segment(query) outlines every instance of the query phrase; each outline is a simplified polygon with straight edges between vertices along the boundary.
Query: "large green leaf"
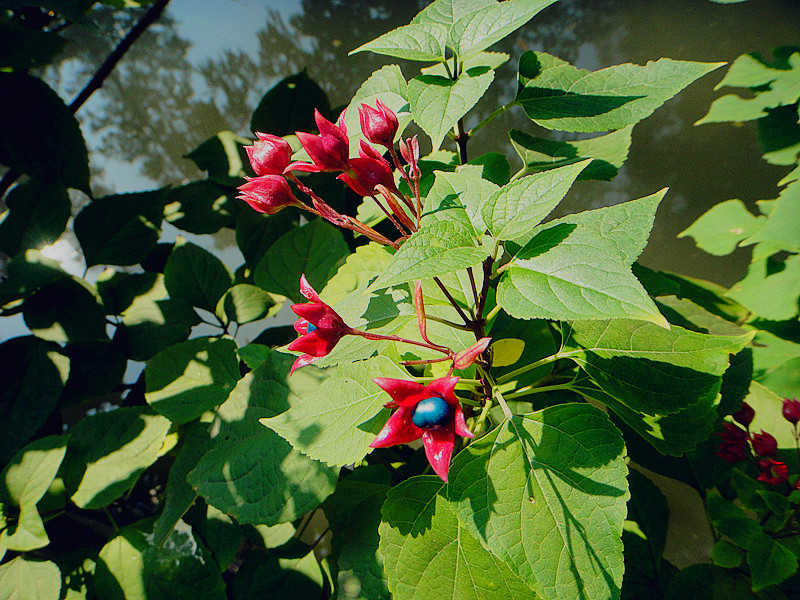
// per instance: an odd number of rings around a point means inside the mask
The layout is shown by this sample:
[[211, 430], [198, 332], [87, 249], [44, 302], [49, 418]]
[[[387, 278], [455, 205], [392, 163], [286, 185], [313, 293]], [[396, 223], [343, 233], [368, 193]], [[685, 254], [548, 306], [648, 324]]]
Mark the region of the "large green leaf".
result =
[[383, 563], [383, 558], [378, 548], [380, 540], [378, 530], [381, 520], [381, 509], [390, 485], [357, 479], [355, 472], [353, 478], [347, 477], [338, 483], [335, 493], [328, 498], [322, 506], [333, 533], [331, 541], [331, 560], [335, 568], [335, 588], [338, 600], [390, 600]]
[[[233, 227], [236, 215], [239, 209], [246, 207], [241, 200], [235, 199], [230, 187], [224, 187], [210, 180], [203, 180], [189, 183], [169, 190], [164, 209], [164, 220], [182, 230], [196, 234], [211, 234], [216, 233], [223, 227]], [[240, 177], [236, 182], [244, 183]]]
[[526, 23], [540, 11], [557, 0], [509, 0], [501, 3], [493, 2], [489, 5], [469, 13], [455, 20], [448, 32], [448, 41], [461, 60], [465, 60], [471, 57], [502, 39]]
[[3, 70], [24, 71], [38, 67], [44, 67], [60, 52], [66, 41], [57, 31], [42, 31], [26, 27], [16, 22], [8, 20], [0, 23], [0, 38], [3, 42], [0, 46], [0, 66]]
[[287, 411], [269, 419], [260, 419], [262, 423], [285, 438], [294, 448], [313, 458], [324, 462], [333, 467], [359, 463], [370, 450], [369, 445], [383, 426], [390, 413], [383, 405], [387, 400], [381, 389], [371, 380], [375, 377], [407, 378], [407, 373], [388, 358], [379, 356], [372, 359], [342, 366], [313, 393], [303, 397]]
[[483, 548], [467, 525], [457, 519], [455, 510], [442, 493], [444, 485], [440, 479], [432, 476], [410, 478], [389, 490], [382, 510], [383, 520], [380, 529], [380, 550], [383, 556], [390, 589], [395, 600], [419, 600], [442, 597], [476, 600], [533, 600], [537, 597], [496, 554]]
[[728, 356], [741, 350], [752, 338], [753, 332], [731, 336], [710, 335], [693, 332], [674, 325], [668, 330], [649, 323], [626, 319], [616, 319], [609, 321], [576, 321], [565, 326], [560, 356], [571, 359], [581, 366], [602, 389], [634, 411], [654, 415], [674, 414], [699, 402], [713, 400], [718, 392], [722, 376], [728, 364]]
[[10, 261], [5, 264], [6, 273], [4, 278], [0, 279], [0, 306], [10, 304], [17, 305], [19, 299], [23, 298], [43, 286], [69, 276], [61, 267], [58, 262], [41, 254], [38, 250], [27, 250], [12, 257]]
[[350, 54], [366, 51], [398, 58], [420, 61], [443, 61], [445, 57], [445, 44], [447, 36], [447, 28], [435, 23], [413, 23], [395, 29], [353, 50]]
[[458, 20], [471, 14], [479, 10], [491, 7], [496, 4], [496, 0], [436, 0], [421, 11], [412, 19], [412, 23], [436, 23], [450, 27]]
[[107, 339], [105, 311], [93, 286], [81, 278], [72, 277], [58, 280], [39, 289], [24, 302], [22, 312], [26, 324], [33, 334], [42, 339], [57, 342], [76, 342]]
[[55, 242], [63, 232], [71, 215], [71, 204], [66, 188], [60, 183], [46, 183], [33, 179], [13, 188], [5, 200], [6, 209], [0, 216], [0, 249], [10, 256], [27, 249], [37, 249]]
[[68, 357], [64, 356], [57, 345], [43, 341], [32, 336], [13, 338], [0, 344], [0, 362], [7, 374], [13, 373], [13, 377], [8, 377], [0, 390], [0, 464], [5, 464], [44, 423], [55, 407], [64, 385], [67, 380], [70, 366]]
[[[230, 131], [222, 131], [208, 139], [185, 156], [194, 162], [199, 169], [207, 171], [210, 180], [207, 185], [199, 186], [202, 182], [194, 182], [176, 190], [182, 190], [195, 192], [202, 191], [207, 193], [215, 189], [214, 182], [233, 187], [241, 184], [246, 173], [245, 168], [248, 162], [243, 146], [248, 145], [251, 141]], [[174, 190], [170, 192], [170, 201], [175, 201]], [[177, 197], [183, 199], [183, 194], [179, 191]], [[196, 216], [187, 216], [187, 218], [194, 220]]]
[[408, 98], [414, 120], [431, 139], [433, 152], [438, 150], [445, 136], [456, 124], [480, 99], [494, 80], [494, 70], [487, 66], [477, 66], [466, 70], [455, 81], [445, 76], [429, 74], [422, 74], [412, 79], [408, 85]]
[[87, 266], [102, 264], [127, 266], [139, 263], [154, 249], [159, 239], [163, 208], [166, 197], [164, 189], [155, 191], [105, 196], [96, 200], [81, 210], [74, 220], [74, 231], [81, 245]]
[[589, 164], [591, 160], [585, 160], [575, 164], [549, 170], [522, 178], [501, 188], [483, 205], [481, 213], [486, 226], [495, 238], [501, 240], [529, 239], [530, 233], [555, 207], [564, 197], [577, 177]]
[[733, 285], [727, 295], [759, 317], [767, 320], [782, 321], [791, 319], [798, 314], [798, 297], [800, 297], [800, 255], [794, 254], [782, 261], [767, 258], [756, 260], [750, 264], [746, 277]]
[[327, 591], [331, 588], [326, 573], [322, 573], [324, 566], [320, 565], [314, 552], [308, 546], [298, 543], [291, 551], [290, 557], [284, 558], [275, 553], [250, 552], [227, 590], [230, 600], [249, 600], [257, 598], [269, 598], [269, 600], [295, 600], [301, 598], [317, 599], [327, 597]]
[[435, 171], [435, 181], [426, 198], [426, 206], [432, 204], [437, 200], [442, 204], [443, 200], [463, 206], [476, 233], [482, 233], [486, 227], [482, 215], [483, 207], [498, 190], [498, 186], [483, 177], [483, 167], [478, 165], [463, 165], [456, 168], [456, 172], [442, 171]]
[[765, 224], [746, 239], [743, 245], [766, 242], [782, 250], [800, 252], [800, 208], [800, 182], [794, 182], [785, 188], [772, 206]]
[[617, 131], [585, 140], [571, 141], [558, 141], [534, 136], [519, 130], [510, 130], [509, 135], [511, 142], [524, 164], [526, 173], [535, 173], [575, 163], [590, 157], [593, 161], [578, 175], [577, 180], [593, 179], [604, 180], [612, 180], [627, 158], [631, 140], [632, 124]]
[[300, 302], [306, 301], [299, 292], [300, 275], [304, 274], [311, 285], [318, 290], [331, 278], [349, 253], [348, 248], [340, 231], [319, 217], [298, 228], [290, 230], [273, 244], [257, 264], [253, 274], [255, 284], [267, 291], [283, 295]]
[[239, 379], [239, 372], [235, 341], [227, 338], [198, 337], [171, 346], [160, 352], [148, 361], [145, 371], [146, 388], [145, 397], [148, 403], [155, 411], [180, 424], [190, 421], [225, 401]]
[[782, 397], [800, 397], [800, 344], [787, 340], [782, 339], [765, 331], [758, 331], [754, 339], [753, 356], [753, 378]]
[[122, 325], [118, 329], [113, 341], [122, 343], [128, 350], [131, 359], [142, 361], [147, 360], [164, 348], [184, 340], [188, 337], [192, 327], [201, 321], [199, 317], [189, 304], [182, 300], [169, 298], [164, 283], [164, 276], [159, 273], [144, 273], [126, 276], [117, 287], [111, 279], [108, 292], [116, 299], [122, 315]]
[[233, 282], [233, 277], [222, 261], [210, 252], [179, 237], [172, 250], [164, 268], [164, 283], [171, 298], [182, 300], [193, 306], [214, 312], [219, 301]]
[[[61, 399], [65, 404], [74, 405], [93, 398], [109, 393], [122, 382], [128, 365], [128, 357], [121, 348], [109, 341], [102, 340], [71, 343], [66, 346], [65, 351], [70, 361], [69, 377], [65, 386]], [[102, 364], [102, 368], [97, 367]]]
[[0, 118], [0, 162], [10, 168], [49, 182], [59, 182], [65, 186], [78, 189], [90, 196], [88, 153], [79, 125], [72, 112], [49, 86], [40, 79], [24, 73], [0, 72], [0, 97], [6, 98]]
[[741, 241], [754, 234], [762, 228], [767, 219], [763, 216], [754, 216], [740, 200], [733, 199], [715, 205], [698, 219], [688, 228], [679, 234], [679, 238], [687, 236], [694, 238], [696, 245], [708, 253], [719, 256], [726, 255], [734, 251]]
[[656, 209], [665, 191], [650, 196], [621, 204], [568, 216], [539, 226], [533, 230], [533, 237], [506, 267], [497, 290], [497, 303], [515, 318], [579, 319], [634, 318], [666, 325], [666, 321], [632, 272], [630, 266], [643, 249], [654, 220]]
[[273, 215], [268, 215], [248, 209], [239, 211], [236, 221], [236, 242], [244, 257], [247, 266], [251, 269], [256, 266], [271, 245], [283, 235], [299, 226], [299, 211], [285, 210]]
[[616, 65], [594, 72], [573, 67], [563, 60], [542, 52], [527, 51], [521, 56], [519, 70], [519, 86], [516, 101], [522, 105], [528, 117], [540, 125], [552, 129], [589, 132], [615, 130], [640, 121], [651, 114], [666, 101], [698, 78], [719, 67], [725, 63], [703, 63], [673, 60], [665, 58], [649, 62], [644, 66], [629, 64]]
[[80, 421], [72, 429], [65, 462], [64, 480], [73, 501], [79, 508], [94, 509], [105, 507], [134, 485], [141, 473], [157, 459], [171, 422], [163, 416], [148, 414], [143, 407], [125, 407], [108, 412], [95, 414]]
[[273, 296], [256, 286], [248, 284], [237, 284], [229, 288], [219, 300], [216, 307], [215, 314], [220, 321], [226, 325], [231, 322], [242, 324], [248, 323], [263, 318], [275, 304]]
[[321, 299], [330, 305], [336, 304], [361, 287], [366, 287], [376, 277], [384, 271], [389, 264], [394, 251], [387, 247], [371, 241], [368, 245], [358, 247], [355, 252], [349, 255], [345, 262], [328, 282], [320, 294]]
[[313, 392], [319, 385], [323, 376], [312, 367], [307, 367], [288, 378], [291, 357], [273, 353], [261, 365], [241, 379], [219, 411], [222, 423], [211, 450], [203, 456], [186, 479], [209, 503], [243, 523], [272, 525], [292, 521], [319, 505], [334, 489], [338, 472], [303, 455], [277, 434], [259, 423], [258, 418], [274, 416], [284, 411], [299, 398]]
[[61, 572], [55, 563], [48, 561], [27, 560], [20, 555], [12, 560], [0, 566], [0, 599], [5, 600], [56, 600], [60, 599], [61, 583]]
[[252, 116], [250, 124], [250, 131], [267, 133], [279, 136], [285, 136], [300, 131], [313, 131], [316, 127], [314, 120], [314, 108], [318, 109], [326, 117], [330, 111], [330, 105], [325, 93], [315, 81], [314, 82], [304, 70], [280, 81], [264, 95]]
[[561, 404], [532, 414], [513, 417], [479, 440], [472, 443], [455, 457], [450, 469], [448, 495], [455, 504], [459, 522], [497, 557], [506, 563], [542, 598], [573, 600], [577, 598], [619, 598], [623, 567], [621, 535], [628, 497], [624, 444], [620, 433], [598, 409], [585, 404]]
[[0, 556], [7, 549], [19, 551], [28, 551], [46, 546], [49, 542], [42, 520], [35, 506], [46, 492], [56, 475], [66, 452], [66, 438], [51, 436], [36, 440], [18, 452], [5, 468], [0, 476], [0, 505], [12, 505], [18, 507], [19, 511], [14, 525], [7, 519], [5, 530], [0, 531]]

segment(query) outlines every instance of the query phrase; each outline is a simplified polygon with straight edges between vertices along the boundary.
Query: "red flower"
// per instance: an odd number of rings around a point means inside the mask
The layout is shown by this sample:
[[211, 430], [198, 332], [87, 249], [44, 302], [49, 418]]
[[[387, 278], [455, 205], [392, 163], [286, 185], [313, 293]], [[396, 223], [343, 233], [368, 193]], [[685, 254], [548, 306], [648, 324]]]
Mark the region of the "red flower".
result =
[[361, 104], [358, 109], [361, 129], [368, 140], [372, 143], [381, 145], [390, 148], [393, 146], [394, 140], [398, 127], [398, 120], [395, 113], [379, 100], [377, 100], [377, 108], [373, 108], [365, 104]]
[[350, 159], [346, 172], [336, 177], [343, 181], [355, 192], [361, 196], [372, 196], [375, 192], [375, 187], [380, 184], [390, 190], [398, 193], [394, 180], [390, 164], [374, 149], [365, 144], [362, 139], [359, 150], [359, 158]]
[[758, 456], [774, 456], [777, 452], [777, 440], [770, 434], [763, 431], [759, 434], [753, 434], [751, 439], [754, 453]]
[[291, 162], [292, 150], [290, 145], [284, 139], [274, 135], [255, 132], [258, 139], [252, 146], [244, 147], [249, 159], [252, 167], [254, 171], [258, 176], [283, 174], [284, 170]]
[[244, 200], [256, 211], [268, 214], [274, 214], [285, 207], [291, 205], [298, 205], [302, 204], [293, 194], [285, 178], [280, 175], [270, 174], [254, 178], [248, 178], [247, 182], [238, 187], [240, 194], [237, 198]]
[[336, 125], [326, 119], [315, 108], [315, 118], [320, 134], [316, 135], [302, 132], [296, 132], [299, 140], [311, 159], [313, 164], [302, 162], [293, 162], [286, 167], [284, 172], [292, 171], [319, 172], [344, 171], [348, 169], [349, 141], [344, 120], [344, 113], [341, 114]]
[[764, 458], [757, 463], [763, 472], [756, 479], [772, 486], [776, 486], [788, 480], [788, 469], [785, 463], [768, 458]]
[[298, 368], [309, 364], [331, 352], [340, 339], [352, 331], [332, 308], [321, 300], [316, 292], [306, 280], [305, 275], [301, 275], [300, 284], [300, 292], [310, 302], [292, 305], [291, 309], [300, 317], [294, 324], [294, 328], [301, 336], [287, 346], [290, 350], [304, 353], [293, 362], [290, 374]]
[[753, 408], [743, 401], [740, 409], [732, 414], [734, 420], [742, 425], [747, 428], [752, 422], [755, 416], [755, 412]]
[[450, 461], [454, 446], [455, 434], [470, 438], [475, 437], [466, 426], [464, 414], [456, 397], [453, 392], [459, 377], [443, 377], [435, 380], [426, 385], [414, 381], [386, 378], [377, 378], [372, 380], [392, 397], [392, 401], [386, 405], [397, 408], [370, 446], [376, 448], [408, 443], [422, 438], [427, 458], [433, 469], [443, 481], [447, 481]]
[[788, 397], [783, 399], [782, 413], [785, 419], [794, 425], [800, 422], [800, 402], [795, 398], [791, 400]]
[[723, 423], [724, 432], [716, 434], [724, 439], [719, 446], [718, 456], [731, 463], [734, 463], [745, 459], [748, 447], [747, 441], [748, 439], [747, 432], [736, 425], [732, 423]]

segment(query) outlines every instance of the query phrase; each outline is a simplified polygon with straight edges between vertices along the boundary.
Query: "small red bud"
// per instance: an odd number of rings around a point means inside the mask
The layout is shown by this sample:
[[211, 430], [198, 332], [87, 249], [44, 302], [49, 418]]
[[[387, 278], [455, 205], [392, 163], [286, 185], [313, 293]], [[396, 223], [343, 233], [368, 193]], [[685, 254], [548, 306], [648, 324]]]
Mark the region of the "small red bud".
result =
[[256, 136], [260, 138], [251, 145], [244, 148], [249, 158], [252, 167], [257, 176], [272, 175], [277, 175], [281, 174], [291, 161], [292, 151], [291, 146], [284, 139], [274, 135], [256, 132]]
[[755, 412], [753, 408], [743, 401], [740, 409], [732, 414], [733, 419], [740, 424], [747, 428], [752, 422], [755, 416]]
[[274, 214], [289, 205], [301, 205], [300, 201], [294, 196], [284, 176], [271, 174], [249, 179], [246, 183], [238, 187], [240, 194], [237, 198], [244, 200], [256, 211], [268, 214]]
[[770, 434], [763, 431], [759, 434], [757, 433], [752, 435], [751, 440], [754, 453], [758, 456], [774, 456], [777, 452], [777, 440]]
[[795, 398], [791, 400], [788, 398], [783, 398], [782, 414], [785, 419], [794, 425], [800, 422], [800, 402]]
[[391, 148], [394, 143], [394, 139], [398, 129], [398, 120], [395, 113], [379, 100], [377, 100], [377, 108], [373, 108], [365, 104], [361, 104], [358, 109], [361, 129], [368, 140], [372, 143], [381, 145], [387, 148]]

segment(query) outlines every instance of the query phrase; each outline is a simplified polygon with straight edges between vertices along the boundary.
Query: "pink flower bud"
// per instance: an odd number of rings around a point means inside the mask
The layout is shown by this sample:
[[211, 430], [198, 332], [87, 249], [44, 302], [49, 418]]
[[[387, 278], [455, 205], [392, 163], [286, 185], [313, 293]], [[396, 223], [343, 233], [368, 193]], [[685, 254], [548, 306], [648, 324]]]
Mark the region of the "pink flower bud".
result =
[[800, 402], [795, 398], [791, 400], [788, 397], [783, 399], [782, 413], [785, 419], [794, 425], [800, 422]]
[[268, 214], [274, 214], [289, 205], [301, 205], [300, 201], [294, 196], [285, 178], [280, 175], [272, 174], [254, 178], [248, 178], [247, 182], [238, 187], [240, 194], [237, 198], [244, 200], [256, 211]]
[[484, 337], [468, 348], [456, 354], [454, 358], [454, 368], [460, 370], [468, 368], [489, 345], [491, 341], [491, 338]]
[[419, 142], [416, 135], [406, 140], [400, 140], [400, 148], [401, 154], [405, 161], [409, 164], [411, 173], [412, 176], [419, 175], [420, 171], [418, 164], [420, 156]]
[[373, 108], [365, 104], [361, 104], [358, 109], [361, 129], [368, 140], [372, 143], [381, 145], [387, 148], [391, 148], [394, 143], [394, 139], [398, 129], [398, 120], [395, 113], [379, 100], [377, 100], [377, 108]]
[[754, 453], [758, 456], [774, 456], [777, 452], [777, 440], [770, 434], [763, 431], [759, 434], [753, 434], [751, 440]]
[[320, 172], [343, 171], [347, 169], [349, 153], [349, 142], [344, 121], [344, 113], [341, 114], [336, 126], [325, 118], [315, 109], [315, 118], [320, 134], [316, 135], [302, 132], [296, 132], [299, 140], [311, 159], [313, 164], [298, 162], [291, 163], [286, 167], [285, 172], [292, 171]]
[[277, 136], [256, 132], [256, 135], [259, 139], [251, 146], [244, 147], [248, 156], [252, 167], [257, 176], [282, 174], [291, 161], [292, 151], [291, 146], [283, 139]]
[[733, 419], [740, 424], [747, 428], [752, 422], [755, 416], [755, 412], [753, 408], [743, 401], [740, 409], [732, 414]]

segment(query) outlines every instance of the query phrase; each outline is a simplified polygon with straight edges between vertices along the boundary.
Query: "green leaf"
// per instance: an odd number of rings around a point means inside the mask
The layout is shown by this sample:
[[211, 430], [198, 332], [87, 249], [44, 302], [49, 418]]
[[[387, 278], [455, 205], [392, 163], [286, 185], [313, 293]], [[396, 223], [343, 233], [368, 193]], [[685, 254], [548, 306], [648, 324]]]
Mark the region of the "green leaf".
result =
[[0, 476], [0, 504], [13, 505], [19, 508], [16, 526], [6, 523], [6, 529], [0, 532], [0, 554], [5, 550], [28, 551], [46, 546], [49, 542], [42, 520], [35, 506], [45, 494], [57, 473], [66, 451], [66, 441], [64, 437], [50, 436], [36, 440], [19, 451], [7, 465]]
[[12, 560], [0, 566], [0, 599], [5, 600], [56, 600], [60, 599], [61, 583], [61, 574], [57, 565], [49, 561], [43, 561], [27, 560], [20, 555]]
[[650, 196], [610, 207], [580, 213], [549, 222], [533, 230], [533, 237], [506, 267], [498, 287], [496, 302], [515, 318], [579, 319], [632, 318], [650, 321], [665, 326], [666, 321], [631, 271], [630, 266], [644, 248], [654, 219], [657, 206], [664, 194], [663, 190]]
[[186, 482], [186, 477], [212, 445], [208, 435], [208, 425], [201, 423], [196, 423], [183, 430], [183, 443], [169, 471], [163, 508], [153, 526], [153, 544], [157, 547], [161, 547], [166, 541], [179, 521], [194, 503], [197, 497], [197, 492]]
[[287, 296], [298, 302], [306, 301], [299, 292], [300, 275], [305, 274], [308, 281], [315, 289], [320, 290], [334, 274], [349, 254], [349, 250], [340, 231], [319, 217], [298, 228], [290, 230], [273, 244], [258, 263], [253, 274], [255, 284], [267, 291]]
[[390, 413], [383, 405], [387, 401], [383, 391], [371, 380], [375, 377], [407, 378], [407, 373], [387, 357], [379, 356], [369, 360], [342, 366], [313, 393], [303, 397], [287, 411], [269, 419], [261, 419], [261, 423], [279, 434], [294, 447], [310, 457], [324, 462], [333, 467], [359, 463], [370, 450], [369, 445], [383, 426]]
[[486, 227], [481, 215], [484, 206], [498, 189], [497, 185], [483, 178], [483, 167], [476, 165], [463, 165], [456, 168], [456, 172], [440, 171], [435, 171], [435, 181], [427, 196], [426, 206], [439, 201], [441, 210], [445, 202], [450, 203], [455, 207], [458, 203], [463, 206], [476, 233], [482, 233]]
[[99, 553], [95, 575], [95, 585], [101, 589], [106, 590], [110, 600], [148, 600], [144, 571], [144, 554], [148, 545], [144, 533], [133, 528], [126, 528], [105, 544]]
[[156, 460], [170, 426], [170, 421], [162, 416], [147, 414], [143, 407], [126, 407], [88, 417], [78, 422], [72, 429], [65, 462], [64, 480], [68, 490], [72, 491], [71, 499], [79, 508], [96, 509], [106, 506], [134, 485], [141, 473]]
[[757, 381], [751, 381], [745, 401], [756, 411], [756, 415], [750, 427], [752, 431], [767, 431], [774, 435], [777, 441], [779, 449], [791, 449], [794, 453], [795, 443], [791, 426], [787, 424], [781, 413], [783, 398]]
[[449, 27], [463, 17], [482, 9], [496, 5], [496, 0], [436, 0], [412, 18], [412, 23], [438, 23]]
[[0, 96], [6, 99], [0, 119], [0, 162], [10, 168], [47, 182], [58, 182], [67, 187], [78, 189], [91, 196], [88, 156], [86, 146], [77, 121], [71, 111], [51, 88], [40, 79], [24, 73], [0, 72]]
[[725, 540], [719, 540], [713, 547], [711, 555], [712, 562], [717, 566], [727, 568], [736, 568], [740, 566], [744, 559], [744, 553], [741, 548]]
[[483, 205], [481, 213], [484, 221], [490, 232], [496, 239], [503, 240], [529, 239], [530, 232], [547, 216], [564, 197], [581, 171], [589, 165], [589, 159], [573, 164], [528, 176], [502, 187]]
[[597, 408], [584, 404], [562, 404], [528, 415], [512, 417], [483, 438], [470, 444], [454, 458], [450, 470], [449, 496], [456, 506], [459, 522], [496, 556], [507, 564], [540, 596], [545, 599], [618, 598], [623, 575], [622, 532], [628, 497], [624, 444], [620, 433]]
[[754, 339], [753, 350], [753, 379], [762, 384], [782, 397], [800, 397], [800, 344], [779, 338], [765, 331], [758, 331]]
[[[709, 564], [694, 564], [679, 571], [670, 582], [665, 595], [665, 600], [681, 600], [689, 597], [695, 600], [714, 600], [718, 599], [733, 600], [753, 600], [757, 597], [750, 591], [748, 580], [743, 576], [731, 570]], [[772, 600], [782, 600], [781, 596], [764, 596]]]
[[350, 55], [366, 51], [408, 60], [425, 61], [443, 61], [445, 57], [445, 43], [447, 35], [447, 29], [438, 24], [432, 23], [413, 23], [408, 25], [399, 27], [357, 48], [349, 53]]
[[293, 134], [297, 131], [311, 131], [315, 129], [314, 112], [315, 107], [326, 117], [330, 112], [330, 105], [326, 94], [314, 80], [313, 81], [304, 70], [280, 81], [266, 93], [253, 113], [250, 124], [250, 131], [261, 132], [281, 136]]
[[465, 15], [456, 20], [449, 29], [448, 40], [461, 60], [466, 60], [497, 42], [524, 25], [540, 11], [557, 0], [510, 0], [502, 3], [495, 3]]
[[733, 285], [727, 295], [759, 317], [767, 320], [780, 321], [791, 319], [798, 313], [798, 296], [800, 296], [800, 255], [794, 254], [782, 261], [767, 258], [752, 262], [748, 270], [746, 277]]
[[[164, 209], [164, 220], [182, 230], [196, 234], [210, 234], [217, 233], [222, 227], [233, 227], [236, 214], [244, 205], [240, 201], [235, 199], [230, 189], [222, 186], [212, 181], [195, 181], [182, 186], [171, 188], [168, 192]], [[236, 181], [242, 182], [241, 178]]]
[[520, 56], [519, 85], [516, 101], [522, 105], [528, 117], [538, 124], [550, 129], [589, 132], [615, 130], [640, 121], [651, 114], [667, 100], [700, 77], [725, 64], [678, 61], [665, 58], [649, 62], [644, 66], [629, 64], [616, 65], [594, 72], [573, 67], [564, 61], [546, 53], [529, 51]]
[[40, 287], [69, 276], [66, 272], [62, 270], [58, 262], [43, 255], [37, 250], [27, 250], [12, 257], [10, 261], [5, 264], [6, 271], [5, 278], [0, 279], [0, 306], [7, 305], [27, 296]]
[[313, 392], [320, 384], [321, 375], [312, 367], [307, 367], [288, 378], [291, 357], [273, 353], [265, 362], [242, 378], [218, 412], [223, 422], [211, 450], [205, 454], [187, 477], [188, 482], [212, 505], [235, 518], [241, 523], [273, 525], [292, 521], [319, 505], [334, 489], [338, 470], [329, 468], [303, 455], [278, 435], [258, 422], [259, 418], [273, 416], [284, 411], [299, 398]]
[[239, 284], [231, 287], [226, 291], [217, 304], [215, 314], [225, 326], [232, 321], [240, 325], [261, 319], [266, 316], [269, 311], [275, 304], [273, 297], [262, 289], [250, 284]]
[[752, 340], [753, 331], [735, 337], [703, 334], [673, 326], [668, 330], [649, 323], [625, 319], [616, 319], [611, 321], [578, 321], [565, 325], [562, 347], [559, 356], [573, 360], [605, 391], [633, 410], [651, 415], [673, 414], [698, 403], [715, 398], [720, 386], [721, 376], [727, 367], [729, 354], [736, 354]]
[[23, 315], [26, 324], [33, 334], [42, 339], [57, 342], [76, 342], [107, 339], [105, 312], [95, 289], [85, 280], [75, 277], [58, 280], [39, 289], [33, 295], [26, 299], [23, 305]]
[[367, 287], [371, 280], [384, 271], [389, 264], [393, 254], [393, 250], [371, 241], [368, 245], [358, 247], [355, 252], [349, 255], [345, 262], [328, 282], [320, 294], [321, 299], [330, 305], [336, 304], [361, 287]]
[[120, 292], [129, 299], [130, 304], [122, 303], [122, 326], [118, 329], [113, 341], [122, 343], [127, 348], [131, 359], [141, 361], [149, 359], [162, 349], [184, 340], [188, 337], [192, 327], [200, 322], [199, 317], [189, 304], [181, 300], [169, 299], [162, 274], [146, 273], [132, 275], [127, 278]]
[[600, 180], [612, 180], [628, 156], [633, 124], [617, 131], [585, 140], [571, 141], [559, 141], [533, 136], [522, 131], [512, 129], [509, 133], [510, 140], [523, 162], [526, 173], [535, 173], [575, 163], [587, 158], [593, 158], [592, 162], [578, 175], [577, 180], [595, 179]]
[[486, 66], [469, 68], [454, 81], [446, 76], [422, 74], [412, 79], [408, 85], [408, 98], [414, 120], [431, 139], [433, 152], [437, 151], [446, 135], [456, 124], [482, 97], [494, 79], [494, 70]]
[[225, 401], [239, 379], [239, 372], [235, 341], [227, 338], [198, 337], [169, 347], [148, 360], [145, 370], [146, 389], [145, 399], [154, 410], [178, 424], [186, 423]]
[[669, 511], [666, 498], [651, 480], [632, 468], [628, 475], [631, 497], [628, 503], [628, 514], [623, 526], [622, 540], [624, 545], [625, 571], [623, 581], [623, 597], [637, 597], [633, 592], [639, 591], [638, 597], [647, 597], [647, 592], [657, 578], [660, 570], [665, 543]]
[[531, 591], [498, 556], [484, 549], [471, 533], [470, 528], [459, 522], [453, 508], [442, 493], [445, 484], [433, 475], [409, 479], [390, 489], [382, 510], [383, 522], [380, 527], [380, 550], [384, 557], [384, 564], [393, 598], [399, 600], [445, 597], [475, 600], [498, 600], [529, 599], [534, 597]]
[[800, 231], [800, 182], [795, 182], [786, 187], [773, 205], [768, 216], [765, 224], [746, 239], [742, 245], [748, 245], [756, 243], [766, 242], [786, 251], [800, 252], [800, 235], [796, 232]]
[[299, 211], [284, 210], [274, 215], [268, 215], [247, 209], [239, 211], [236, 221], [236, 242], [244, 257], [247, 266], [252, 270], [275, 241], [285, 234], [299, 226]]
[[297, 554], [306, 550], [307, 546], [298, 544], [297, 552], [292, 554], [290, 558], [280, 558], [274, 553], [251, 552], [230, 585], [229, 592], [231, 600], [249, 600], [255, 598], [268, 598], [272, 600], [295, 600], [299, 598], [317, 599], [327, 597], [323, 592], [323, 587], [327, 582], [314, 552], [310, 551], [300, 558], [296, 558]]
[[[234, 187], [240, 185], [245, 174], [245, 165], [249, 165], [246, 153], [242, 146], [250, 145], [251, 141], [230, 131], [222, 131], [206, 140], [199, 146], [185, 156], [194, 162], [199, 169], [207, 171], [210, 180], [222, 185]], [[178, 189], [198, 193], [201, 182], [194, 182]], [[203, 191], [209, 192], [214, 189], [213, 185], [207, 185]], [[183, 197], [183, 193], [179, 192], [179, 197]], [[172, 191], [170, 195], [172, 200]]]
[[44, 66], [54, 58], [62, 49], [66, 40], [54, 31], [41, 31], [24, 26], [12, 21], [5, 21], [0, 24], [0, 66], [3, 70], [22, 71]]
[[40, 340], [32, 336], [12, 338], [0, 344], [0, 362], [7, 373], [14, 373], [13, 377], [8, 377], [0, 391], [0, 464], [5, 464], [46, 421], [50, 414], [54, 410], [68, 376], [70, 366], [68, 357], [64, 356], [57, 345]]
[[175, 243], [164, 268], [164, 283], [170, 297], [185, 301], [191, 305], [213, 313], [222, 297], [233, 283], [233, 277], [222, 261], [210, 252], [179, 237]]
[[[65, 351], [70, 361], [69, 377], [67, 381], [61, 398], [63, 402], [73, 405], [111, 392], [113, 388], [122, 382], [127, 367], [128, 357], [119, 347], [110, 342], [102, 340], [71, 343], [66, 346]], [[102, 364], [102, 368], [97, 367]]]
[[102, 264], [128, 266], [140, 263], [155, 247], [159, 239], [163, 208], [166, 196], [163, 190], [129, 194], [111, 195], [100, 198], [83, 208], [74, 221], [74, 230], [82, 249], [87, 266]]
[[679, 238], [690, 236], [695, 240], [696, 245], [706, 252], [718, 256], [730, 254], [739, 244], [743, 240], [754, 234], [762, 228], [767, 220], [763, 215], [757, 217], [750, 213], [740, 200], [733, 199], [717, 204], [699, 218], [688, 228], [679, 234]]
[[798, 569], [798, 559], [792, 551], [766, 535], [762, 535], [757, 538], [747, 553], [747, 561], [751, 574], [753, 591], [757, 592], [767, 587], [781, 583], [796, 573]]
[[7, 209], [0, 216], [0, 249], [10, 256], [24, 250], [41, 248], [56, 241], [64, 231], [71, 213], [71, 204], [66, 188], [58, 183], [46, 183], [33, 179], [12, 188], [5, 201]]
[[390, 486], [384, 484], [362, 481], [347, 477], [338, 483], [335, 493], [327, 498], [323, 505], [324, 513], [330, 524], [333, 535], [331, 542], [331, 561], [335, 568], [335, 589], [338, 600], [390, 600], [383, 563], [383, 556], [378, 548], [380, 539], [378, 531], [381, 521], [381, 509]]

